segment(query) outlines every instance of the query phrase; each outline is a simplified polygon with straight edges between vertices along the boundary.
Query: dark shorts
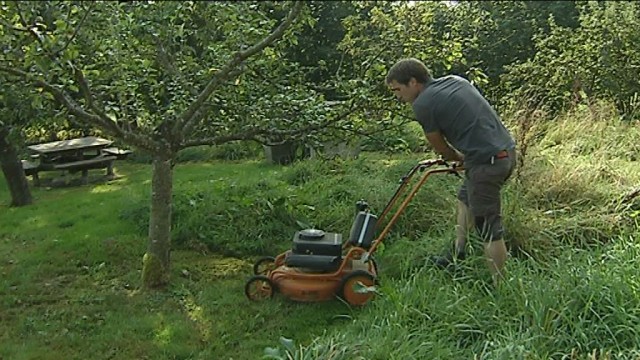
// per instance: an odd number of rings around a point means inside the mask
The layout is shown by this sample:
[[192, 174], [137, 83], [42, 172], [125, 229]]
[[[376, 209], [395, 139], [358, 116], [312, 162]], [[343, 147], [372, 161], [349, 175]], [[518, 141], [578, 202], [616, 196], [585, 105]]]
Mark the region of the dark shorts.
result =
[[500, 159], [495, 159], [492, 164], [490, 158], [487, 163], [474, 165], [465, 170], [465, 178], [463, 183], [458, 192], [458, 199], [464, 203], [468, 208], [475, 222], [475, 225], [480, 235], [486, 241], [491, 241], [503, 239], [503, 228], [501, 218], [501, 190], [505, 183], [511, 175], [516, 165], [516, 154], [515, 150], [510, 150], [507, 157]]

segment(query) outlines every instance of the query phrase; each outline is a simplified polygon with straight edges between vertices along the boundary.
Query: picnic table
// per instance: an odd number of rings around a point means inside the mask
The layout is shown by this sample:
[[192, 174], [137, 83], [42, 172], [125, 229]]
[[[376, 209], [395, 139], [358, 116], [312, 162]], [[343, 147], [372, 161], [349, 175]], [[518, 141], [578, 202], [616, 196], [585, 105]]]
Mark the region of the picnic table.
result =
[[106, 176], [113, 176], [113, 164], [114, 160], [119, 159], [125, 151], [110, 146], [114, 143], [110, 140], [91, 136], [80, 138], [44, 143], [28, 146], [28, 150], [32, 153], [31, 157], [33, 161], [25, 160], [21, 161], [26, 175], [31, 175], [36, 186], [40, 185], [38, 173], [42, 171], [51, 171], [60, 170], [72, 173], [82, 171], [82, 183], [88, 183], [88, 170], [106, 168], [107, 171]]

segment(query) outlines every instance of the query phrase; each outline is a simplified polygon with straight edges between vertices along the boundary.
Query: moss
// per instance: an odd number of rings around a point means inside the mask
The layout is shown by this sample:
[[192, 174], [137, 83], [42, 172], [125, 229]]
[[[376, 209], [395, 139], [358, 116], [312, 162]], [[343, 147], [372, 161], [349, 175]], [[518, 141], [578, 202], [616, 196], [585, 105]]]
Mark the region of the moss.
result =
[[142, 281], [144, 288], [155, 288], [162, 287], [168, 284], [169, 280], [169, 271], [163, 265], [161, 260], [156, 256], [152, 254], [147, 252], [143, 257]]

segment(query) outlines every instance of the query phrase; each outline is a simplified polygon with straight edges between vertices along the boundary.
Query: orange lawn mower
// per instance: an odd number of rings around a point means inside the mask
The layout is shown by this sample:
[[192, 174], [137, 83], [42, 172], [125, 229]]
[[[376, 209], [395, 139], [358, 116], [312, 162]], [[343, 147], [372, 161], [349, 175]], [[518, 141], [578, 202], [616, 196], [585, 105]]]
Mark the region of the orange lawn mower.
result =
[[[438, 173], [459, 175], [461, 167], [451, 166], [441, 159], [421, 161], [401, 178], [399, 187], [382, 212], [380, 218], [369, 212], [367, 203], [362, 200], [356, 203], [357, 214], [351, 228], [348, 241], [342, 244], [342, 234], [326, 232], [318, 229], [306, 229], [296, 232], [293, 239], [293, 248], [275, 257], [262, 257], [255, 262], [253, 268], [254, 275], [245, 284], [245, 294], [251, 300], [256, 301], [272, 298], [277, 291], [293, 301], [308, 302], [327, 301], [339, 297], [352, 306], [364, 305], [373, 298], [378, 274], [377, 266], [372, 256], [401, 214], [430, 175]], [[383, 221], [417, 172], [424, 171], [434, 166], [439, 166], [425, 172], [409, 192], [386, 225], [374, 240], [375, 233], [381, 226]]]

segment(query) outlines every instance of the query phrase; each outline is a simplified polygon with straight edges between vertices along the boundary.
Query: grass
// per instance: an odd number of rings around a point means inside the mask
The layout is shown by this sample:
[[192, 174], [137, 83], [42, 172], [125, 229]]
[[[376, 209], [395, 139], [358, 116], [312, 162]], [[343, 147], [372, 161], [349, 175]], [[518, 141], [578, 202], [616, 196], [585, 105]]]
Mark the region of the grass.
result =
[[[623, 202], [621, 198], [640, 183], [640, 169], [637, 164], [639, 130], [636, 124], [621, 124], [603, 107], [598, 114], [583, 108], [563, 118], [535, 124], [530, 131], [526, 158], [517, 178], [506, 187], [504, 209], [509, 242], [518, 242], [524, 250], [508, 262], [508, 279], [497, 290], [491, 287], [476, 243], [470, 258], [455, 273], [441, 272], [420, 265], [426, 255], [441, 251], [451, 240], [457, 178], [440, 177], [429, 180], [392, 231], [377, 256], [382, 275], [378, 298], [364, 309], [353, 309], [338, 301], [315, 304], [298, 304], [279, 297], [259, 304], [247, 301], [242, 291], [255, 257], [275, 254], [289, 248], [293, 231], [306, 225], [346, 234], [353, 218], [355, 201], [363, 197], [378, 213], [398, 185], [398, 179], [425, 154], [390, 155], [364, 152], [359, 160], [307, 161], [285, 167], [269, 165], [257, 160], [227, 161], [219, 160], [177, 164], [175, 172], [172, 283], [166, 291], [146, 292], [139, 290], [141, 261], [145, 249], [150, 173], [149, 165], [119, 161], [116, 171], [121, 177], [107, 183], [74, 187], [33, 189], [35, 205], [21, 208], [1, 207], [0, 241], [0, 359], [260, 359], [268, 346], [285, 358], [288, 343], [280, 344], [281, 336], [295, 341], [288, 355], [296, 359], [640, 359], [640, 297], [638, 219], [640, 199]], [[5, 183], [0, 181], [0, 200], [9, 203]]]
[[[101, 359], [210, 359], [222, 354], [223, 358], [249, 359], [282, 335], [294, 337], [300, 334], [300, 328], [306, 329], [304, 339], [310, 340], [328, 326], [343, 322], [338, 315], [350, 311], [340, 303], [304, 305], [284, 302], [250, 304], [244, 297], [244, 283], [251, 270], [251, 259], [230, 258], [188, 250], [173, 251], [173, 284], [167, 291], [146, 293], [139, 290], [141, 260], [147, 240], [129, 219], [120, 216], [130, 204], [144, 201], [148, 196], [149, 169], [147, 165], [120, 163], [116, 170], [121, 175], [120, 179], [101, 185], [52, 189], [34, 188], [35, 205], [22, 208], [2, 207], [3, 219], [0, 229], [1, 293], [0, 359], [84, 359], [88, 354]], [[277, 174], [281, 169], [251, 162], [251, 164], [179, 165], [176, 174], [176, 189], [195, 183], [206, 184], [215, 168], [216, 180], [233, 183], [251, 183], [266, 173]]]

